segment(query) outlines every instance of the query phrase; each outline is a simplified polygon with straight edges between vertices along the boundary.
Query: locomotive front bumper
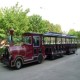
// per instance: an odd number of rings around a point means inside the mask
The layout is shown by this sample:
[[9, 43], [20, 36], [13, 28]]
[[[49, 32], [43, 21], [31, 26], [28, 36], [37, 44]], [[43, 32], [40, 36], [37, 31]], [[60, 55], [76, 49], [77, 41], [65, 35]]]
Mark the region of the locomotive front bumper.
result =
[[5, 65], [9, 66], [10, 65], [9, 60], [5, 59], [1, 59], [3, 60], [1, 62]]
[[3, 58], [1, 62], [5, 65], [7, 66], [14, 67], [15, 65], [14, 66], [14, 61], [13, 61], [6, 59]]

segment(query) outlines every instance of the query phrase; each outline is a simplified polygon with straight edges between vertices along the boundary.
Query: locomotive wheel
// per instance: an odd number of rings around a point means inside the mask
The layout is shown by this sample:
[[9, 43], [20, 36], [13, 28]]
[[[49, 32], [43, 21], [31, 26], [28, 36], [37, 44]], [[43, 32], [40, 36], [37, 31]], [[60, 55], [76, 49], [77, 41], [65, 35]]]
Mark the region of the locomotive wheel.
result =
[[22, 67], [22, 63], [21, 60], [17, 60], [15, 64], [16, 69], [20, 69]]
[[41, 53], [38, 57], [38, 62], [39, 64], [43, 62], [43, 57]]

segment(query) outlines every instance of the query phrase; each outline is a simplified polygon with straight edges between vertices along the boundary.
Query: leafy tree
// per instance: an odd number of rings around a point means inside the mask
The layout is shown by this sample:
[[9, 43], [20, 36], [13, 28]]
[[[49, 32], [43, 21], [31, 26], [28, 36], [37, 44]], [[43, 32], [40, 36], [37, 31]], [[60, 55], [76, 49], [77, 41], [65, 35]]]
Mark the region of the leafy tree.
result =
[[54, 25], [48, 21], [46, 19], [46, 23], [45, 23], [47, 28], [47, 32], [53, 32], [54, 30]]
[[42, 19], [41, 16], [37, 15], [31, 15], [33, 16], [29, 16], [29, 22], [28, 27], [29, 25], [28, 31], [31, 32], [39, 32], [40, 27], [40, 23]]
[[42, 33], [46, 32], [48, 28], [47, 29], [48, 26], [46, 20], [42, 20], [42, 17], [38, 15], [31, 15], [33, 16], [29, 16], [29, 22], [28, 27], [29, 25], [28, 31], [31, 32], [35, 32]]
[[40, 28], [41, 26], [40, 31], [42, 33], [44, 33], [48, 31], [48, 27], [47, 22], [46, 20], [42, 20], [40, 24], [41, 25]]
[[24, 12], [21, 5], [20, 7], [17, 2], [17, 4], [16, 5], [10, 8], [6, 8], [2, 9], [2, 11], [3, 15], [1, 20], [0, 21], [0, 26], [6, 33], [8, 29], [9, 30], [11, 28], [13, 28], [15, 31], [16, 35], [19, 35], [26, 31], [27, 31], [28, 27], [27, 24], [28, 26], [28, 18], [27, 14], [29, 11], [29, 9], [26, 9]]
[[2, 39], [6, 38], [6, 35], [3, 29], [0, 29], [0, 38]]
[[76, 37], [77, 35], [80, 40], [80, 31], [77, 31], [76, 33]]
[[[4, 29], [2, 29], [1, 24], [1, 23], [0, 24], [0, 37], [2, 40], [5, 36]], [[3, 14], [2, 13], [0, 9], [0, 22], [2, 21]]]
[[3, 15], [0, 9], [0, 20], [1, 20]]
[[74, 29], [70, 29], [68, 33], [68, 34], [72, 35], [76, 35], [76, 31]]
[[5, 38], [5, 35], [10, 32], [8, 32], [10, 28], [13, 28], [15, 32], [16, 35], [18, 36], [25, 32], [36, 32], [40, 33], [51, 32], [62, 32], [61, 28], [62, 27], [58, 24], [55, 25], [51, 23], [47, 20], [43, 20], [41, 16], [40, 15], [36, 15], [28, 16], [27, 14], [29, 13], [29, 9], [23, 10], [21, 5], [20, 7], [17, 2], [17, 4], [16, 5], [9, 8], [6, 7], [2, 9], [0, 9], [0, 36], [1, 38]]
[[62, 32], [61, 27], [61, 26], [57, 24], [55, 25], [54, 25], [47, 20], [42, 20], [42, 17], [38, 15], [31, 15], [33, 16], [29, 16], [29, 22], [28, 27], [29, 25], [28, 31], [31, 32], [45, 33], [46, 32]]
[[68, 33], [68, 34], [76, 36], [79, 38], [80, 38], [80, 31], [75, 31], [74, 29], [70, 29]]
[[59, 24], [55, 24], [57, 25], [54, 25], [54, 32], [62, 33], [61, 26]]
[[55, 32], [62, 33], [61, 26], [58, 24], [54, 25], [54, 24], [49, 22], [48, 20], [46, 23], [48, 28], [47, 32]]

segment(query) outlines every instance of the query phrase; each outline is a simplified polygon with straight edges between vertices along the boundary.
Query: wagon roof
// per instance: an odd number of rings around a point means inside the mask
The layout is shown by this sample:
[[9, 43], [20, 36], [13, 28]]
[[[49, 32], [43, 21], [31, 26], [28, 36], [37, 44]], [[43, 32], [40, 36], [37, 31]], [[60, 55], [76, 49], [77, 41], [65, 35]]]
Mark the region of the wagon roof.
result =
[[76, 36], [64, 34], [60, 33], [52, 32], [48, 32], [44, 34], [43, 35], [43, 36], [52, 37], [56, 37], [69, 38], [78, 38]]
[[59, 33], [52, 32], [48, 32], [44, 34], [43, 35], [43, 36], [47, 36], [50, 37], [55, 36], [56, 37], [57, 36], [61, 36], [63, 34]]

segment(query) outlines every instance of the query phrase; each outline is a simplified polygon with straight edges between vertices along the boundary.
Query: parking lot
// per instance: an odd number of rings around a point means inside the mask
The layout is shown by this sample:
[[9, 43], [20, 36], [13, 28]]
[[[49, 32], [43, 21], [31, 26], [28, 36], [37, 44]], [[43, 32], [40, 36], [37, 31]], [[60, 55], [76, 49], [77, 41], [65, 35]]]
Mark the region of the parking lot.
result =
[[80, 50], [79, 48], [76, 52], [76, 54], [69, 55], [65, 55], [64, 57], [54, 60], [50, 61], [52, 60], [46, 60], [41, 64], [34, 63], [30, 64], [28, 64], [24, 66], [19, 70], [17, 70], [13, 68], [9, 68], [1, 63], [0, 64], [0, 80], [80, 80]]

